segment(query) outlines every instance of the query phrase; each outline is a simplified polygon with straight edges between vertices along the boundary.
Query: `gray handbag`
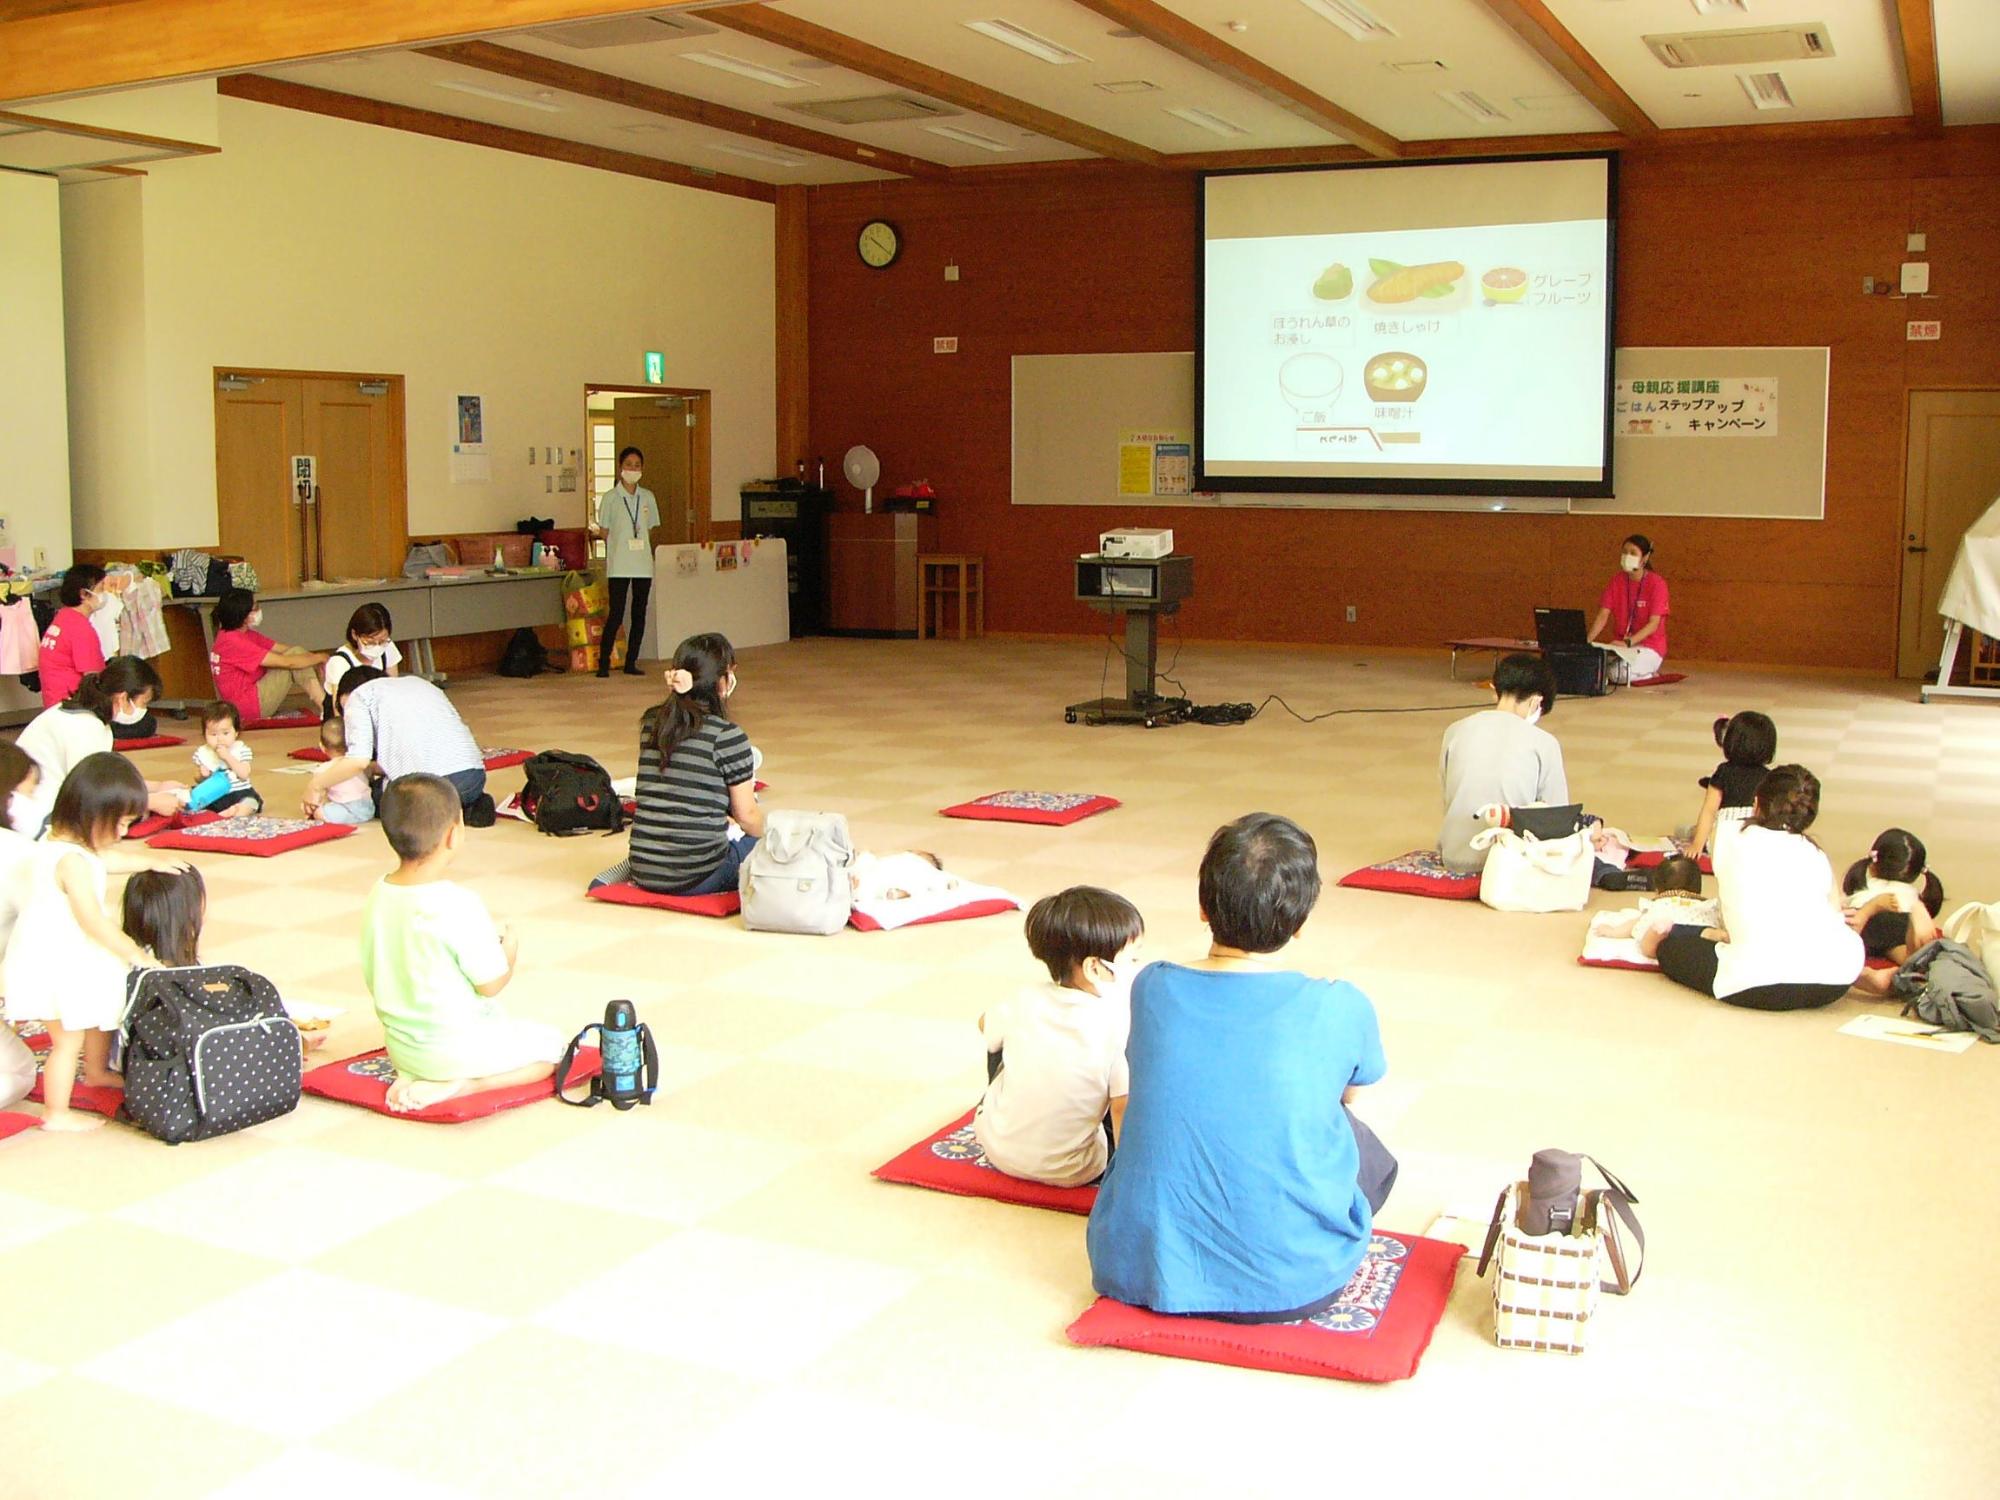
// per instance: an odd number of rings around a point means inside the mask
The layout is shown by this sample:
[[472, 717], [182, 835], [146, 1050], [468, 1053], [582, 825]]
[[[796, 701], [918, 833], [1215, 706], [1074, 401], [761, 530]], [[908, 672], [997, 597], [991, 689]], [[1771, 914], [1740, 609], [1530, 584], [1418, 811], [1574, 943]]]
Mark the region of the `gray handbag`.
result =
[[765, 833], [743, 863], [738, 879], [743, 925], [752, 930], [822, 935], [836, 932], [846, 925], [852, 910], [851, 868], [855, 855], [843, 814], [776, 810], [767, 816]]

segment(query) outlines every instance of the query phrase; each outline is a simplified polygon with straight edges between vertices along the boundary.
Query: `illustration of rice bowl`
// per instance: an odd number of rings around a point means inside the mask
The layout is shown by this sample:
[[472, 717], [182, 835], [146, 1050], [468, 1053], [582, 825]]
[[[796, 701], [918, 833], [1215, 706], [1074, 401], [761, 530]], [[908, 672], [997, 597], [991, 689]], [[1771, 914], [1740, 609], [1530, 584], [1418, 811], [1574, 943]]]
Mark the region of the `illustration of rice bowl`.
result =
[[1364, 369], [1364, 385], [1370, 400], [1378, 403], [1413, 402], [1421, 396], [1427, 384], [1428, 372], [1426, 362], [1414, 354], [1401, 351], [1387, 351], [1372, 358]]
[[1294, 355], [1285, 361], [1278, 372], [1281, 394], [1294, 411], [1303, 416], [1310, 412], [1324, 413], [1338, 398], [1344, 386], [1344, 370], [1338, 361], [1325, 354], [1310, 352]]
[[1507, 267], [1496, 267], [1485, 272], [1481, 279], [1481, 294], [1488, 303], [1519, 303], [1525, 296], [1528, 284], [1527, 273], [1519, 268]]

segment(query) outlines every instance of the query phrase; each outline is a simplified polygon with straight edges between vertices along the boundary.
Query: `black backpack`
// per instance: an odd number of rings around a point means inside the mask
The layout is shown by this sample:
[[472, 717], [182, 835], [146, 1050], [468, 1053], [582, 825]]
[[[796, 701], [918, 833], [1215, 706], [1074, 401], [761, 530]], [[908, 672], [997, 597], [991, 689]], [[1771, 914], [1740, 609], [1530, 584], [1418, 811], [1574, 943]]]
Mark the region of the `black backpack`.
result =
[[519, 808], [542, 833], [563, 836], [594, 830], [617, 834], [625, 827], [624, 809], [605, 769], [591, 757], [559, 751], [538, 752], [524, 766], [525, 783], [520, 796]]
[[548, 669], [548, 653], [532, 629], [524, 627], [515, 631], [504, 650], [497, 669], [499, 675], [515, 678], [530, 678]]
[[135, 970], [130, 980], [125, 1025], [125, 1111], [144, 1131], [169, 1144], [220, 1136], [282, 1116], [296, 1108], [301, 1093], [302, 1052], [299, 1034], [270, 981], [237, 965]]

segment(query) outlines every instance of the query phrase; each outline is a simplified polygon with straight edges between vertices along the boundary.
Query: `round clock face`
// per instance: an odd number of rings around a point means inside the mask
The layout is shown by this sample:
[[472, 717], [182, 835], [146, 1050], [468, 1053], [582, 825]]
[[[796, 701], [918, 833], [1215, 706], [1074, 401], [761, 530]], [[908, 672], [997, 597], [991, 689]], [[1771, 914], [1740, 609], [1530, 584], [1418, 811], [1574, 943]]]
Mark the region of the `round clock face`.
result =
[[884, 269], [895, 261], [900, 251], [900, 237], [894, 226], [885, 221], [875, 220], [864, 226], [858, 238], [858, 251], [861, 259], [869, 268]]

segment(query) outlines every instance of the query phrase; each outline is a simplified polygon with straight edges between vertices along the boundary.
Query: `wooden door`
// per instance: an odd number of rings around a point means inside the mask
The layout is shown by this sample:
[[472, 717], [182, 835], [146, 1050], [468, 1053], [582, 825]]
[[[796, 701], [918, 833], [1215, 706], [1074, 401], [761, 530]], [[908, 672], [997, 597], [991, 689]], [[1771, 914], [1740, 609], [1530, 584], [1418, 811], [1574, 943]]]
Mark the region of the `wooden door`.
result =
[[319, 505], [315, 541], [320, 555], [309, 561], [326, 580], [396, 576], [408, 547], [401, 497], [401, 382], [316, 378], [303, 381], [305, 449], [318, 459]]
[[644, 453], [644, 486], [652, 491], [658, 503], [662, 524], [654, 538], [656, 546], [700, 540], [693, 499], [691, 403], [681, 395], [623, 397], [614, 402], [613, 413], [616, 448], [636, 446]]
[[1936, 609], [1964, 531], [2000, 497], [2000, 391], [1916, 391], [1911, 393], [1907, 442], [1898, 676], [1917, 679], [1936, 667], [1942, 648], [1943, 626]]
[[301, 576], [300, 513], [291, 482], [291, 457], [305, 452], [303, 385], [297, 378], [231, 376], [218, 381], [216, 395], [218, 550], [249, 561], [264, 588], [292, 587]]

